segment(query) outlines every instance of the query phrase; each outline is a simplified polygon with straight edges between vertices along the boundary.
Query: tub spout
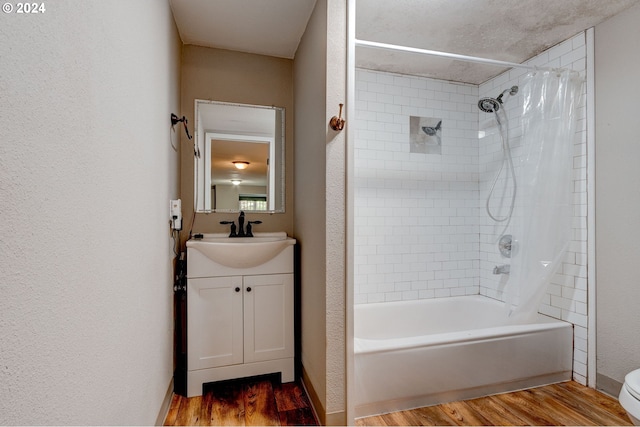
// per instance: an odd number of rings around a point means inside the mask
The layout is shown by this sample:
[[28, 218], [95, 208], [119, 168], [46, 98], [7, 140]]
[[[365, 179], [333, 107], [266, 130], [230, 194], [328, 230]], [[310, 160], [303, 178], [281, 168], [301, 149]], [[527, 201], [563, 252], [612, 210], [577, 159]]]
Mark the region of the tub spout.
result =
[[510, 265], [508, 264], [504, 264], [506, 265], [495, 266], [493, 270], [493, 274], [509, 274], [510, 272]]

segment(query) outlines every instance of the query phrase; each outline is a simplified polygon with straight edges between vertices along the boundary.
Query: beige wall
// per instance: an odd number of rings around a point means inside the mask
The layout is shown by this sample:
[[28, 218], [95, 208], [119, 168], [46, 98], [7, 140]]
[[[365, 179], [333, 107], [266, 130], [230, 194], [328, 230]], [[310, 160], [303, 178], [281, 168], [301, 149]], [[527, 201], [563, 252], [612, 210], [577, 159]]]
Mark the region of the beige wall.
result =
[[636, 269], [640, 256], [640, 117], [638, 106], [640, 98], [640, 58], [638, 51], [640, 40], [640, 4], [595, 27], [596, 169], [596, 218], [597, 316], [597, 386], [611, 393], [617, 393], [625, 375], [632, 370], [640, 368], [640, 311], [637, 306], [640, 301], [640, 276]]
[[295, 153], [295, 183], [294, 202], [296, 213], [294, 220], [296, 234], [301, 250], [301, 331], [302, 363], [305, 371], [307, 384], [319, 416], [324, 420], [326, 412], [326, 261], [326, 186], [325, 177], [326, 163], [325, 142], [326, 126], [324, 122], [326, 89], [326, 1], [318, 0], [296, 54], [294, 62], [294, 76], [296, 119], [295, 136], [297, 143]]
[[346, 2], [334, 0], [318, 0], [315, 9], [297, 52], [294, 66], [296, 122], [295, 181], [295, 231], [301, 247], [302, 299], [302, 360], [308, 384], [312, 390], [314, 403], [322, 421], [328, 424], [345, 424], [345, 177], [345, 146], [344, 133], [337, 133], [328, 127], [329, 118], [338, 113], [338, 103], [344, 103], [346, 74]]
[[[293, 220], [294, 216], [293, 193], [294, 120], [293, 97], [293, 60], [190, 45], [185, 45], [182, 51], [181, 115], [185, 115], [189, 121], [190, 131], [195, 127], [194, 100], [199, 99], [259, 105], [273, 105], [285, 108], [286, 132], [286, 147], [285, 170], [286, 199], [285, 214], [266, 214], [252, 213], [248, 216], [253, 220], [259, 219], [264, 222], [253, 231], [286, 231], [289, 235], [293, 235]], [[193, 178], [194, 168], [192, 143], [181, 133], [181, 193], [184, 222], [183, 234], [187, 235], [193, 211]], [[227, 232], [229, 227], [220, 225], [219, 221], [238, 217], [234, 214], [214, 213], [210, 214], [197, 214], [193, 232]]]
[[170, 113], [179, 112], [180, 54], [181, 45], [167, 1], [142, 0], [116, 6], [112, 1], [64, 1], [46, 2], [46, 12], [34, 16], [0, 15], [0, 194], [3, 228], [0, 240], [0, 314], [0, 425], [151, 425], [156, 422], [173, 375], [173, 256], [168, 213], [169, 200], [178, 197], [178, 157], [169, 140]]

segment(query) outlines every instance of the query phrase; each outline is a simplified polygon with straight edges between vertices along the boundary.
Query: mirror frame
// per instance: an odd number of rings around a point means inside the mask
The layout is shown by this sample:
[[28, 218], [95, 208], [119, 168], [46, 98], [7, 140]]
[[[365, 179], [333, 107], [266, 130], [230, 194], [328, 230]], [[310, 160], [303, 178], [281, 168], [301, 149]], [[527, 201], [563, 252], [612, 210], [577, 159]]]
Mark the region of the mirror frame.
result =
[[[270, 142], [269, 150], [270, 154], [268, 167], [267, 186], [267, 198], [268, 208], [264, 210], [254, 210], [250, 213], [285, 213], [285, 183], [285, 137], [286, 127], [284, 107], [268, 106], [225, 102], [199, 99], [194, 100], [195, 126], [194, 135], [196, 150], [200, 157], [194, 155], [194, 208], [196, 213], [211, 213], [215, 212], [236, 213], [241, 209], [216, 209], [212, 208], [211, 183], [211, 177], [212, 139], [221, 140], [234, 140], [246, 142]], [[252, 135], [248, 131], [245, 135], [241, 130], [231, 131], [224, 129], [206, 129], [202, 126], [201, 111], [199, 106], [203, 104], [207, 105], [228, 106], [237, 108], [260, 109], [274, 110], [276, 117], [276, 121], [274, 125], [274, 137]], [[279, 132], [282, 138], [276, 138]], [[275, 129], [279, 124], [280, 130]]]

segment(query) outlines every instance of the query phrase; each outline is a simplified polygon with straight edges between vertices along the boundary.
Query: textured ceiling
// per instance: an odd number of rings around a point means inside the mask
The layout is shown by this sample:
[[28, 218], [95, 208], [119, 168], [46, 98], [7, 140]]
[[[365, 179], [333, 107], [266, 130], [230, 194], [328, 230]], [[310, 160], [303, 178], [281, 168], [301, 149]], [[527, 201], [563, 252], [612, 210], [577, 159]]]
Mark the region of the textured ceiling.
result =
[[[360, 39], [520, 63], [592, 26], [597, 24], [639, 2], [640, 0], [356, 0], [356, 37]], [[293, 57], [317, 0], [169, 0], [181, 38], [184, 43], [287, 58]], [[502, 72], [503, 68], [454, 60], [368, 48], [358, 48], [356, 52], [357, 65], [366, 68], [478, 84]]]
[[[356, 39], [365, 40], [520, 63], [592, 26], [597, 24], [637, 3], [637, 0], [415, 0], [356, 0]], [[433, 77], [476, 84], [481, 83], [505, 70], [498, 67], [413, 54], [400, 53], [368, 48], [357, 48], [356, 60], [359, 67]]]

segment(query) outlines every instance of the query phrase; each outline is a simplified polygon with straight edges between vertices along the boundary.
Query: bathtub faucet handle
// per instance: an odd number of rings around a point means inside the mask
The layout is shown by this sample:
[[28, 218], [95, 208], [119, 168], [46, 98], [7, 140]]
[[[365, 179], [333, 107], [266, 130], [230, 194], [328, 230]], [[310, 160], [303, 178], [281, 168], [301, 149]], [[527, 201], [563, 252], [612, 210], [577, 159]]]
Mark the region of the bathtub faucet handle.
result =
[[497, 275], [500, 274], [509, 274], [510, 272], [510, 265], [508, 264], [504, 264], [506, 265], [496, 266], [495, 266], [493, 270], [493, 274]]

